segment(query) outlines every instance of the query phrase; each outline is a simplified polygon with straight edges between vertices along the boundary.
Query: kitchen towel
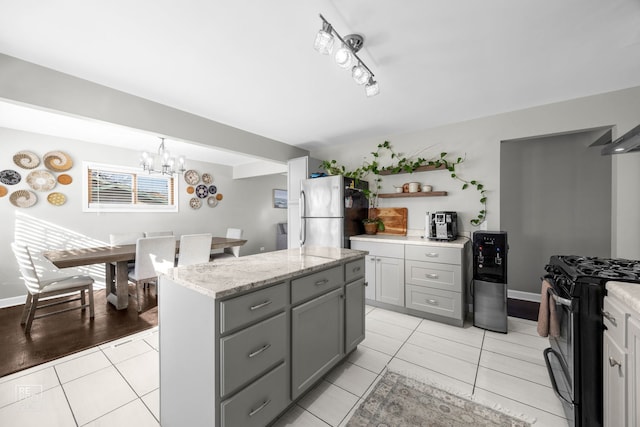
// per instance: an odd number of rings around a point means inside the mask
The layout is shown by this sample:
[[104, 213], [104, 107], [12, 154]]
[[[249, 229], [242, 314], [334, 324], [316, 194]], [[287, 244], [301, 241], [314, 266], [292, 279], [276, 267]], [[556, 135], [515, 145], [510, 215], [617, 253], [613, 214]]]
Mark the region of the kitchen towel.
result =
[[556, 311], [555, 301], [553, 299], [551, 295], [548, 291], [551, 287], [551, 284], [545, 279], [543, 279], [541, 287], [541, 301], [539, 309], [537, 331], [540, 336], [545, 337], [551, 335], [551, 337], [558, 337], [560, 333], [560, 329]]

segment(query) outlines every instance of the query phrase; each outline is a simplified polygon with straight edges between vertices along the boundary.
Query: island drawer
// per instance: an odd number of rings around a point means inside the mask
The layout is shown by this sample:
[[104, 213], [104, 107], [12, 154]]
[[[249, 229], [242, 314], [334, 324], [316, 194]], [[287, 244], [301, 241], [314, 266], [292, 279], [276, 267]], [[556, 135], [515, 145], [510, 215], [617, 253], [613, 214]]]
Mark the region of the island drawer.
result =
[[343, 266], [336, 266], [301, 278], [292, 280], [291, 283], [291, 303], [294, 304], [313, 297], [327, 292], [343, 283]]
[[412, 285], [406, 285], [406, 308], [413, 309], [438, 315], [451, 318], [460, 319], [462, 311], [462, 293], [429, 288]]
[[365, 263], [364, 258], [354, 261], [345, 264], [345, 282], [348, 283], [359, 278], [364, 276], [365, 272]]
[[287, 286], [285, 282], [279, 284], [220, 302], [220, 333], [223, 334], [282, 310], [287, 306]]
[[287, 365], [283, 363], [273, 370], [231, 398], [221, 403], [221, 427], [235, 427], [239, 426], [248, 427], [264, 426], [276, 417], [289, 403], [288, 396], [289, 392], [287, 372]]
[[460, 265], [428, 262], [421, 261], [407, 260], [405, 263], [405, 273], [406, 283], [416, 285], [458, 292], [461, 292], [461, 275], [462, 273]]
[[433, 246], [415, 245], [405, 245], [405, 259], [409, 260], [426, 261], [440, 263], [457, 264], [461, 264], [462, 261], [461, 256], [461, 250], [458, 248]]
[[259, 376], [278, 363], [284, 360], [286, 354], [287, 332], [286, 314], [282, 313], [220, 340], [220, 393], [223, 397], [235, 391], [253, 379]]

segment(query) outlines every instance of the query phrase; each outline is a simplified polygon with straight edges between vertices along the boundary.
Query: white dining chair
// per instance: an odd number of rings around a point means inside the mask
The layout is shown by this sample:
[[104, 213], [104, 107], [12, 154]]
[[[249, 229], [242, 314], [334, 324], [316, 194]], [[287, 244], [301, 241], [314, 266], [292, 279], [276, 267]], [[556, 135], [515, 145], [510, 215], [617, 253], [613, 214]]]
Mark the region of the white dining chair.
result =
[[[90, 318], [94, 318], [93, 278], [86, 275], [79, 275], [59, 277], [48, 279], [40, 279], [27, 246], [14, 242], [11, 246], [17, 260], [21, 274], [27, 289], [27, 296], [21, 319], [21, 324], [25, 324], [25, 333], [29, 335], [33, 320], [77, 309], [84, 311], [88, 306], [90, 310]], [[57, 305], [70, 303], [75, 301], [80, 301], [81, 305], [67, 308], [56, 311], [51, 311], [35, 316], [36, 310]], [[57, 300], [53, 302], [48, 298], [64, 294], [68, 294], [77, 291], [81, 292], [78, 298]], [[85, 290], [88, 294], [89, 304], [86, 303]]]
[[[227, 258], [240, 257], [240, 246], [233, 246], [235, 247], [224, 248], [223, 252], [218, 254], [214, 254], [210, 257], [214, 260], [217, 260]], [[228, 228], [226, 234], [226, 238], [232, 238], [241, 239], [243, 235], [243, 230], [238, 228]]]
[[161, 236], [153, 237], [139, 238], [136, 243], [136, 253], [134, 270], [129, 273], [128, 280], [135, 284], [136, 300], [139, 313], [141, 310], [139, 296], [138, 285], [144, 285], [156, 282], [158, 273], [166, 272], [169, 269], [174, 267], [176, 249], [174, 236]]
[[151, 232], [146, 232], [144, 233], [144, 237], [151, 237], [170, 236], [174, 236], [174, 235], [173, 231], [153, 231]]
[[182, 235], [180, 239], [180, 245], [178, 257], [178, 267], [182, 266], [208, 262], [210, 258], [212, 235], [213, 234], [207, 233], [200, 234]]

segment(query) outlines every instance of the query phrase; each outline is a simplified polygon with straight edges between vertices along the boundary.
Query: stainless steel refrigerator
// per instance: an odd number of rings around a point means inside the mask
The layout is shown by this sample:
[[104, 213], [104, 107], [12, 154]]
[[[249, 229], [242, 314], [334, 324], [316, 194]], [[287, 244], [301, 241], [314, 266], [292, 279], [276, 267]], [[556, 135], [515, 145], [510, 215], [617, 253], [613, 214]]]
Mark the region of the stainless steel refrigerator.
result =
[[322, 246], [350, 248], [349, 236], [364, 234], [363, 219], [367, 217], [368, 211], [368, 201], [363, 190], [368, 189], [368, 181], [358, 181], [338, 175], [324, 177], [314, 178], [301, 181], [300, 202], [300, 214], [301, 218], [300, 237], [301, 246], [312, 247]]

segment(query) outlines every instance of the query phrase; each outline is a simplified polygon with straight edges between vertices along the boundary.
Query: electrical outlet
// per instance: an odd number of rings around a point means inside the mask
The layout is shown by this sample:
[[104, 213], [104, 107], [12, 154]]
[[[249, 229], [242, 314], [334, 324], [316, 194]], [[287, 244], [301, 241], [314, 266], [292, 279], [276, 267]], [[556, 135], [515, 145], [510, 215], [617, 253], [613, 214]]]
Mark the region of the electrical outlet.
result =
[[263, 252], [265, 249], [265, 247], [260, 247], [260, 252]]

